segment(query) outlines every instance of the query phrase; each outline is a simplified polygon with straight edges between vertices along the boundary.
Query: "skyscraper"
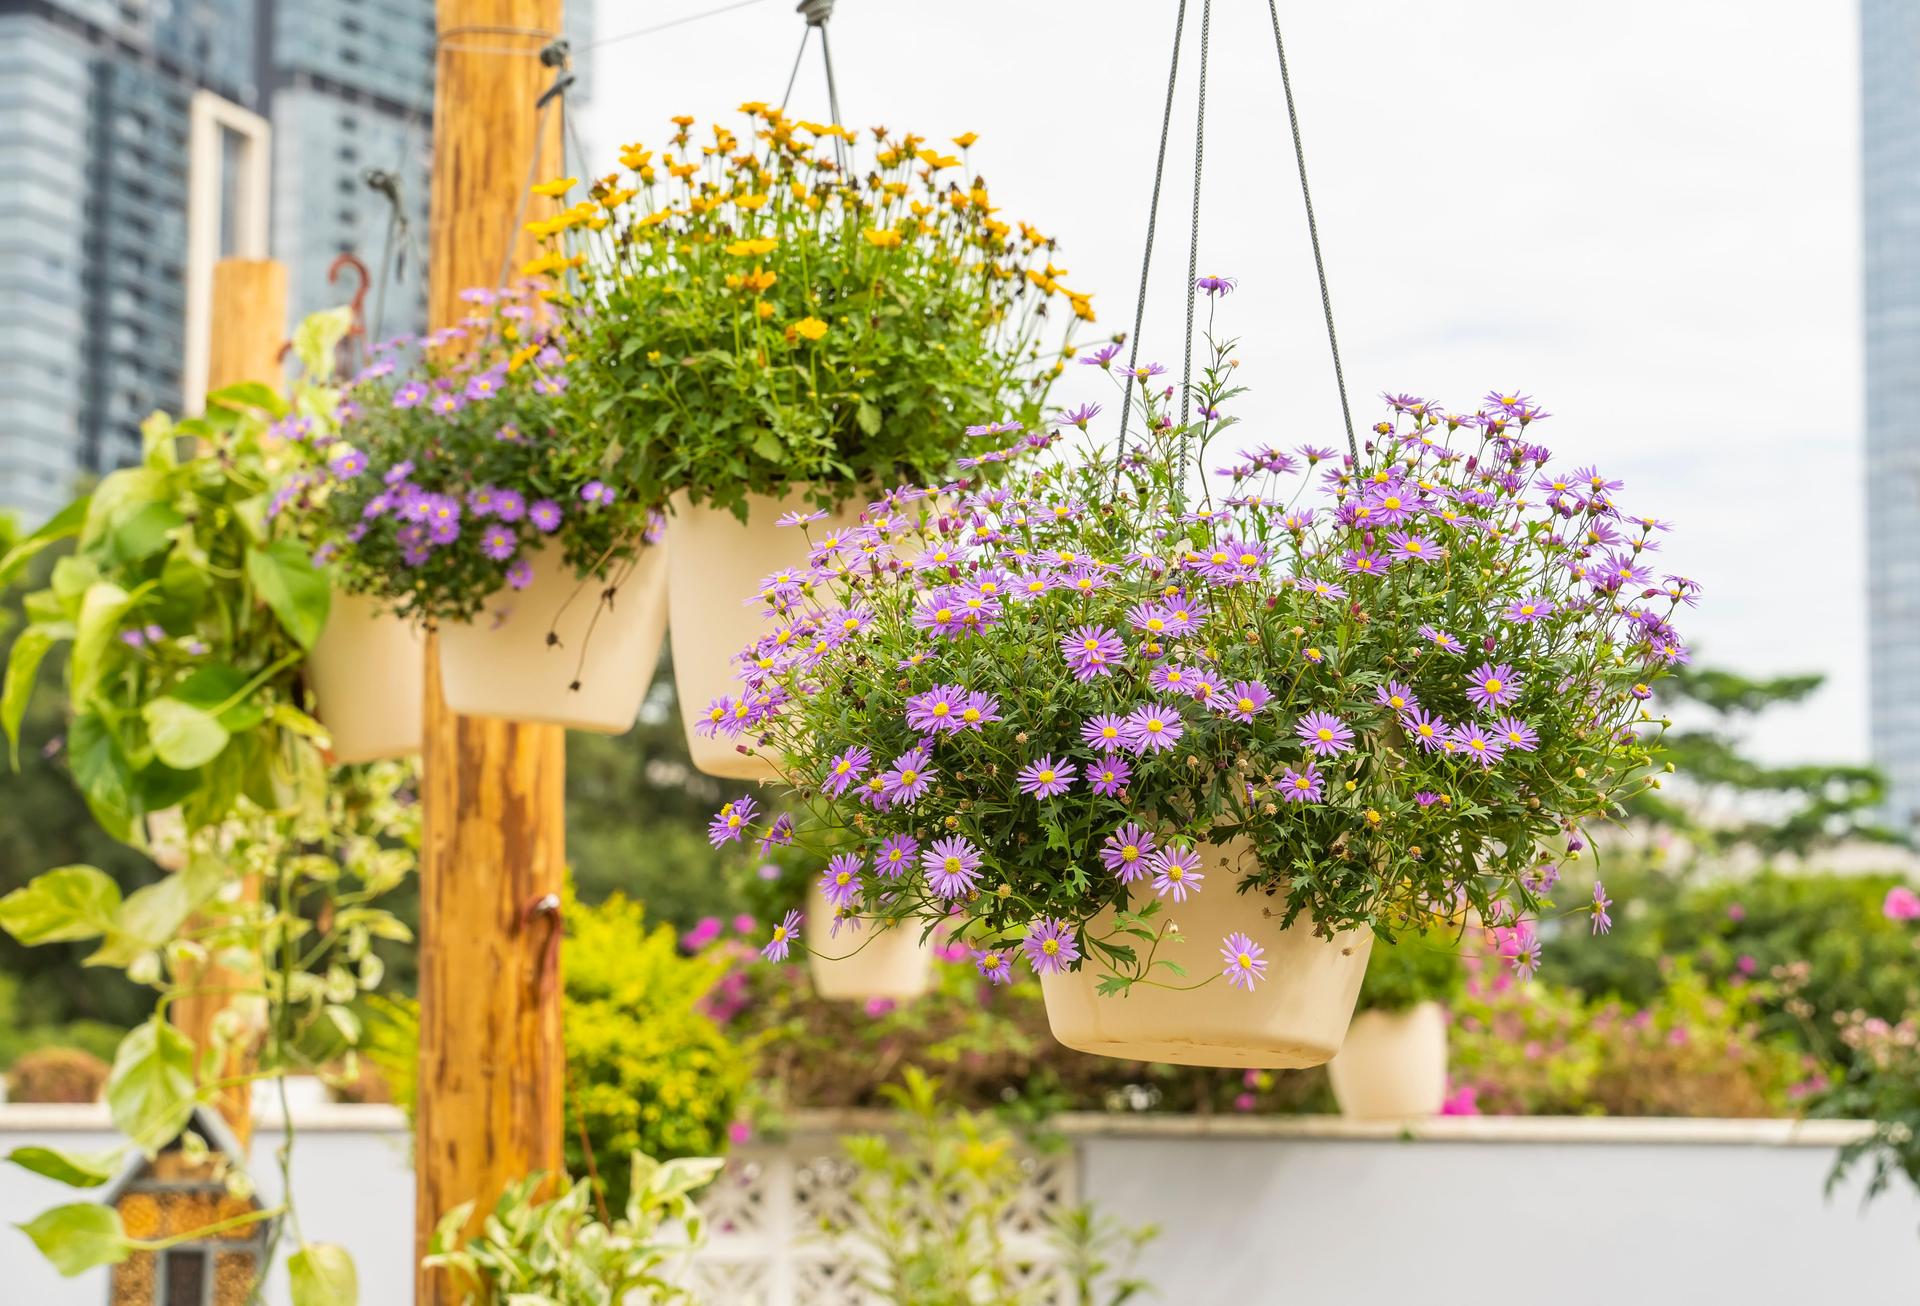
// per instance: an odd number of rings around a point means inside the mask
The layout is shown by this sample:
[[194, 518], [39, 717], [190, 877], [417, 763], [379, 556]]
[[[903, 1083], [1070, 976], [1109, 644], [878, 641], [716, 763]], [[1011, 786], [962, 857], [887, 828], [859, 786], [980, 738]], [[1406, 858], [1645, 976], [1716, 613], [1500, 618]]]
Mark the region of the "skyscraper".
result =
[[[390, 200], [365, 182], [369, 168], [393, 174], [407, 218], [384, 295], [378, 285], [365, 302], [370, 324], [387, 333], [416, 328], [423, 322], [434, 45], [434, 0], [0, 0], [0, 266], [0, 505], [35, 523], [66, 501], [79, 477], [131, 462], [139, 453], [138, 423], [154, 408], [178, 409], [184, 344], [188, 103], [201, 87], [268, 117], [273, 129], [271, 253], [288, 264], [293, 317], [341, 302], [351, 285], [329, 285], [328, 270], [340, 252], [356, 253], [378, 277], [388, 246]], [[591, 40], [593, 0], [568, 4], [567, 35], [582, 52]], [[584, 97], [584, 70], [569, 99]]]
[[1866, 444], [1870, 712], [1872, 759], [1890, 778], [1890, 819], [1898, 829], [1911, 830], [1920, 816], [1920, 6], [1909, 0], [1861, 0]]

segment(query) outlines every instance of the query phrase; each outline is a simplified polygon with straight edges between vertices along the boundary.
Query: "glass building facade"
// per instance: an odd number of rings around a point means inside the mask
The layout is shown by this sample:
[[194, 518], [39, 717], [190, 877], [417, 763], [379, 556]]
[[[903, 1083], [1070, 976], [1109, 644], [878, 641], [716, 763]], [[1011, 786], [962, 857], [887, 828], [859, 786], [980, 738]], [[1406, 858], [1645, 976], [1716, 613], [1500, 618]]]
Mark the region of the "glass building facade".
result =
[[1899, 829], [1912, 830], [1920, 813], [1920, 6], [1909, 0], [1861, 0], [1864, 257], [1863, 275], [1869, 648], [1872, 756], [1891, 783], [1889, 820]]
[[[423, 322], [434, 37], [434, 0], [0, 0], [0, 254], [0, 506], [33, 525], [66, 501], [79, 479], [137, 459], [139, 422], [154, 408], [179, 409], [184, 345], [188, 104], [195, 89], [203, 87], [269, 118], [273, 128], [271, 252], [289, 265], [291, 310], [296, 317], [341, 302], [351, 284], [329, 285], [328, 271], [339, 253], [356, 253], [377, 276], [387, 249], [391, 205], [365, 182], [369, 168], [395, 174], [408, 222], [393, 251], [393, 272], [365, 301], [370, 325], [378, 304], [383, 333], [417, 329]], [[568, 36], [580, 51], [591, 42], [593, 4], [568, 4]], [[571, 98], [584, 99], [584, 71]]]

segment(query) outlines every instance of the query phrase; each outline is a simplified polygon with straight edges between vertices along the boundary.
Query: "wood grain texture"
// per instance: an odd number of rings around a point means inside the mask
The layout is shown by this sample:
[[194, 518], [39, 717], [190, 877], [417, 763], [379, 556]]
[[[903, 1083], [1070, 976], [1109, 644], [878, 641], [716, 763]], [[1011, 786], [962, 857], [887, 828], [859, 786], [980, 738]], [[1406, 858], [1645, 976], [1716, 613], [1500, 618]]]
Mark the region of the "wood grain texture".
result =
[[[279, 388], [283, 375], [279, 354], [287, 337], [288, 279], [286, 267], [275, 260], [223, 259], [213, 268], [209, 349], [208, 391], [247, 381], [259, 381]], [[242, 971], [211, 961], [198, 965], [187, 963], [176, 967], [175, 980], [187, 992], [171, 1005], [171, 1021], [201, 1049], [210, 1046], [215, 1019], [234, 1000], [232, 993], [219, 991], [260, 985], [259, 971]], [[211, 1099], [244, 1149], [252, 1132], [252, 1085], [242, 1083], [223, 1089]], [[258, 1038], [249, 1034], [231, 1044], [217, 1074], [229, 1079], [251, 1072], [257, 1064]], [[262, 888], [257, 876], [243, 879], [240, 891], [244, 901], [257, 902]]]
[[[443, 1213], [468, 1200], [486, 1213], [506, 1183], [536, 1170], [558, 1174], [563, 1168], [563, 1081], [557, 917], [529, 919], [529, 905], [562, 889], [564, 872], [564, 732], [557, 728], [455, 716], [442, 703], [436, 641], [430, 638], [426, 654], [420, 979], [421, 1022], [416, 1145], [416, 1239], [420, 1252]], [[536, 100], [553, 76], [536, 58], [547, 37], [561, 32], [561, 0], [439, 0], [429, 286], [431, 323], [446, 326], [466, 315], [461, 289], [496, 285], [510, 241], [515, 267], [531, 255], [531, 242], [515, 228], [534, 150], [541, 149], [537, 181], [560, 166], [559, 114], [551, 111], [536, 142]], [[449, 1275], [419, 1272], [416, 1302], [456, 1306], [464, 1291]]]

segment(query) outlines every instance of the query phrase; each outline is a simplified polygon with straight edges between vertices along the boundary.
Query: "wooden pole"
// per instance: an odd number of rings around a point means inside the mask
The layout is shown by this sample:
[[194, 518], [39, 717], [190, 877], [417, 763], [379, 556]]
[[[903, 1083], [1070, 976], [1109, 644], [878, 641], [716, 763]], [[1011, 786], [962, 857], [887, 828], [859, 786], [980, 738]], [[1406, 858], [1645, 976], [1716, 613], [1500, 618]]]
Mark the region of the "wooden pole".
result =
[[[282, 372], [280, 357], [287, 330], [288, 282], [286, 267], [274, 260], [228, 258], [213, 267], [207, 386], [209, 392], [244, 381], [259, 381], [278, 388]], [[242, 973], [211, 960], [201, 965], [182, 965], [175, 975], [182, 988], [214, 991], [188, 992], [171, 1005], [173, 1023], [202, 1051], [210, 1045], [215, 1020], [231, 1001], [231, 994], [218, 991], [258, 985], [258, 973]], [[251, 1083], [240, 1083], [224, 1089], [212, 1100], [244, 1149], [252, 1131]], [[249, 1036], [232, 1042], [218, 1074], [227, 1079], [248, 1073], [254, 1066], [259, 1045]], [[257, 902], [261, 886], [257, 876], [248, 876], [240, 882], [242, 899]], [[156, 855], [165, 865], [164, 839], [156, 839]]]
[[[455, 716], [441, 700], [436, 643], [429, 638], [426, 661], [421, 879], [420, 1040], [416, 1145], [416, 1245], [419, 1252], [444, 1213], [470, 1199], [484, 1215], [506, 1183], [536, 1170], [557, 1174], [563, 1169], [563, 1082], [557, 912], [564, 871], [564, 731], [554, 727]], [[496, 285], [508, 249], [515, 267], [533, 254], [531, 240], [515, 227], [535, 148], [540, 148], [537, 181], [562, 167], [558, 106], [539, 116], [535, 102], [553, 79], [537, 55], [562, 29], [562, 0], [438, 0], [429, 283], [431, 325], [446, 327], [466, 314], [459, 291]], [[449, 1276], [422, 1270], [416, 1278], [416, 1303], [457, 1306], [463, 1291]]]

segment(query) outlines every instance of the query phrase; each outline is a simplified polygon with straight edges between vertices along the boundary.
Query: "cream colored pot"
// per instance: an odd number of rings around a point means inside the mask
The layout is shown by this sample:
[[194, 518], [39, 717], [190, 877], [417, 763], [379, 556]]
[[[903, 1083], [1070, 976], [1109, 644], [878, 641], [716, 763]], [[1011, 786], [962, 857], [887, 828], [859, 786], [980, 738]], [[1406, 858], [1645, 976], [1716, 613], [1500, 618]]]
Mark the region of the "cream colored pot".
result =
[[420, 751], [424, 684], [424, 636], [418, 625], [382, 609], [374, 599], [337, 590], [332, 595], [328, 619], [306, 665], [305, 675], [315, 701], [316, 715], [330, 735], [332, 757], [339, 765], [406, 756]]
[[611, 605], [601, 599], [609, 581], [576, 577], [556, 543], [532, 556], [534, 578], [525, 590], [501, 590], [473, 622], [444, 625], [439, 638], [442, 691], [448, 707], [457, 713], [560, 725], [572, 729], [619, 735], [632, 727], [656, 669], [666, 621], [666, 546], [644, 546], [630, 568], [616, 562], [609, 576], [617, 591]]
[[[799, 528], [774, 524], [787, 511], [809, 511], [808, 488], [802, 484], [780, 498], [749, 496], [745, 525], [729, 511], [707, 504], [693, 505], [685, 492], [672, 495], [669, 506], [670, 634], [676, 689], [693, 764], [701, 771], [718, 777], [750, 780], [772, 778], [776, 773], [772, 760], [740, 751], [756, 742], [750, 735], [708, 737], [698, 731], [713, 700], [739, 693], [736, 656], [771, 629], [756, 595], [764, 579], [783, 568], [807, 566], [808, 536]], [[825, 529], [856, 526], [867, 499], [861, 494], [824, 520], [807, 528], [816, 541]]]
[[[1316, 936], [1304, 914], [1287, 930], [1278, 925], [1284, 904], [1265, 894], [1236, 892], [1237, 867], [1252, 865], [1252, 852], [1242, 840], [1222, 846], [1202, 845], [1204, 888], [1181, 904], [1166, 903], [1158, 919], [1177, 923], [1184, 942], [1161, 945], [1160, 956], [1176, 961], [1189, 972], [1185, 981], [1159, 970], [1154, 977], [1170, 984], [1192, 984], [1221, 971], [1220, 943], [1229, 933], [1242, 932], [1265, 949], [1266, 975], [1251, 992], [1228, 985], [1222, 978], [1191, 991], [1137, 984], [1124, 995], [1102, 997], [1096, 991], [1104, 968], [1091, 962], [1076, 972], [1041, 977], [1051, 1031], [1061, 1044], [1083, 1052], [1129, 1060], [1223, 1067], [1296, 1068], [1323, 1064], [1339, 1050], [1356, 1002], [1374, 936], [1368, 931], [1348, 931], [1330, 940]], [[1098, 937], [1113, 928], [1110, 908], [1090, 921], [1088, 934]], [[1153, 891], [1143, 883], [1134, 886], [1132, 904], [1143, 907]]]
[[875, 998], [906, 1000], [923, 995], [930, 986], [934, 959], [931, 949], [921, 944], [921, 924], [912, 920], [878, 932], [870, 921], [856, 932], [843, 927], [836, 937], [832, 931], [833, 909], [817, 888], [810, 891], [803, 927], [811, 978], [819, 997], [840, 1000], [863, 1000]]
[[1394, 1119], [1437, 1115], [1445, 1101], [1447, 1074], [1447, 1017], [1437, 1002], [1425, 1001], [1403, 1011], [1366, 1010], [1355, 1017], [1341, 1051], [1327, 1066], [1333, 1090], [1343, 1114], [1355, 1119]]

